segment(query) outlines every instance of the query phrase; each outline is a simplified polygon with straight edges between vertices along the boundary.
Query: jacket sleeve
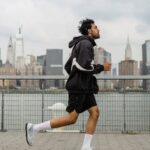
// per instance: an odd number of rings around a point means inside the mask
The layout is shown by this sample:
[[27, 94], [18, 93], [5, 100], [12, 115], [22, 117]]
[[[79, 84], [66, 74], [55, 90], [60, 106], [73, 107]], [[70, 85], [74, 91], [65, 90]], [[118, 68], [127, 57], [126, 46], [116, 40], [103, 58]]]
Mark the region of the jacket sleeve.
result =
[[79, 46], [78, 49], [79, 50], [77, 60], [76, 59], [75, 57], [73, 61], [73, 65], [75, 65], [78, 70], [84, 72], [82, 73], [91, 74], [95, 74], [99, 73], [104, 70], [104, 69], [103, 65], [99, 64], [95, 65], [97, 64], [94, 64], [94, 55], [93, 48], [92, 44], [88, 41], [86, 40], [82, 40], [84, 41], [81, 41]]
[[100, 64], [96, 64], [96, 66], [94, 63], [94, 69], [92, 73], [95, 74], [97, 74], [103, 71], [104, 71], [104, 66]]
[[68, 74], [69, 76], [71, 72], [72, 60], [71, 56], [70, 56], [65, 65], [64, 68]]

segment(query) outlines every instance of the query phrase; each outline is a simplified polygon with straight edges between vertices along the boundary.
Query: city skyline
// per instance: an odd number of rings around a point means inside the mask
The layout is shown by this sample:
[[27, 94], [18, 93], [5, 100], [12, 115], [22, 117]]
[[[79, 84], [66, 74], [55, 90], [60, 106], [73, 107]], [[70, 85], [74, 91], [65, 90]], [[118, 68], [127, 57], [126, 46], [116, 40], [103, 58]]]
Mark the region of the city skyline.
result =
[[[130, 54], [131, 53], [131, 58], [134, 59], [134, 53], [132, 52], [128, 52], [129, 54], [127, 54], [127, 51], [125, 50], [130, 49], [132, 49], [133, 52], [132, 46], [131, 46], [129, 34], [127, 35], [127, 39], [125, 43], [127, 44], [125, 45], [124, 46], [124, 52], [123, 52], [121, 57], [122, 57], [122, 59], [120, 59], [120, 61], [125, 59], [123, 58], [128, 56], [125, 56]], [[37, 56], [41, 56], [37, 54], [37, 55], [29, 53], [27, 54], [25, 50], [24, 49], [24, 53], [27, 55], [24, 55], [24, 57], [29, 55], [33, 55], [37, 57]], [[10, 38], [12, 43], [12, 36], [10, 36], [8, 41], [9, 41], [7, 44], [7, 48], [8, 46], [9, 48], [10, 40]], [[2, 59], [4, 63], [7, 62], [7, 58], [9, 54], [8, 55], [8, 51], [7, 50], [6, 57], [7, 55], [6, 60], [4, 60]], [[49, 48], [51, 47], [45, 49], [45, 53], [47, 49], [62, 49], [57, 47], [55, 48]], [[137, 62], [142, 61], [142, 55], [139, 60], [138, 58], [137, 61], [139, 61]], [[14, 44], [17, 40], [17, 37], [16, 39], [14, 38], [13, 40]], [[64, 64], [66, 60], [67, 62], [67, 57], [66, 57], [64, 62], [63, 62]], [[143, 46], [142, 45], [146, 40], [147, 42], [146, 38], [145, 41], [140, 45]], [[113, 57], [113, 53], [111, 53], [111, 51], [107, 50], [112, 54]], [[117, 64], [120, 62], [117, 62], [113, 64]], [[142, 47], [141, 48], [141, 54], [142, 52]], [[16, 32], [16, 37], [18, 35]], [[21, 34], [22, 38], [24, 38], [23, 35], [22, 36]], [[44, 54], [43, 52], [42, 56]], [[66, 54], [69, 55], [69, 53]], [[64, 50], [63, 48], [62, 50]], [[17, 53], [16, 55], [18, 55]]]
[[[129, 34], [130, 38], [130, 42], [132, 47], [133, 53], [133, 59], [137, 60], [141, 60], [142, 51], [141, 45], [146, 41], [144, 40], [149, 40], [150, 31], [149, 26], [150, 21], [149, 18], [149, 4], [148, 0], [138, 1], [134, 0], [120, 1], [107, 1], [99, 0], [91, 1], [87, 2], [86, 0], [80, 1], [71, 1], [65, 0], [61, 2], [57, 0], [47, 1], [49, 0], [37, 1], [28, 0], [24, 1], [16, 0], [13, 1], [8, 0], [0, 2], [0, 9], [3, 11], [0, 15], [1, 20], [0, 25], [0, 46], [2, 53], [2, 58], [4, 62], [6, 59], [6, 52], [9, 35], [10, 36], [14, 37], [18, 31], [18, 28], [22, 23], [23, 27], [24, 43], [25, 55], [32, 54], [43, 55], [46, 49], [51, 48], [58, 48], [63, 49], [64, 61], [66, 60], [69, 54], [70, 50], [68, 47], [68, 42], [75, 36], [79, 35], [77, 27], [78, 27], [79, 21], [85, 18], [91, 18], [95, 20], [95, 22], [101, 31], [101, 39], [96, 41], [98, 47], [102, 47], [111, 53], [112, 53], [112, 62], [117, 63], [124, 58], [124, 47], [125, 49], [127, 35]], [[107, 9], [104, 9], [104, 6], [107, 6]]]

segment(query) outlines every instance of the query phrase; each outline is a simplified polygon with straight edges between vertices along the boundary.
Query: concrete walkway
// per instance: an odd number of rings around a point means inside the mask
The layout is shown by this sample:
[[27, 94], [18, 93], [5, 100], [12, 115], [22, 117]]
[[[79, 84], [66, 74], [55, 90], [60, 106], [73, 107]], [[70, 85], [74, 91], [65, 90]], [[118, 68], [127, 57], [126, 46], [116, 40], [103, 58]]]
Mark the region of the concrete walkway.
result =
[[[32, 147], [27, 145], [26, 141], [25, 140], [25, 136], [24, 132], [12, 132], [8, 131], [10, 132], [0, 132], [0, 150], [80, 150], [81, 145], [83, 140], [84, 134], [78, 133], [39, 133], [36, 138], [35, 144]], [[93, 146], [93, 150], [150, 150], [150, 134], [136, 134], [132, 135], [126, 134], [95, 134], [92, 144]]]

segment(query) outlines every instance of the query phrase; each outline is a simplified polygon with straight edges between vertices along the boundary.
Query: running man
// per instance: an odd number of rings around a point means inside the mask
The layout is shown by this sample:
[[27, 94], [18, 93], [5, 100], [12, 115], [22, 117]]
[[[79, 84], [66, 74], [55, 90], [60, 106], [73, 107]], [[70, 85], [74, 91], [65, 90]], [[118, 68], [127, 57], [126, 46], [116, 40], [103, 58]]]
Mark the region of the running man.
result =
[[66, 84], [66, 88], [68, 91], [68, 98], [69, 96], [68, 105], [66, 109], [68, 113], [67, 115], [57, 118], [55, 118], [45, 122], [37, 124], [28, 123], [27, 122], [25, 127], [26, 133], [26, 139], [28, 144], [32, 146], [35, 135], [39, 132], [39, 131], [44, 130], [56, 128], [64, 126], [73, 124], [77, 121], [79, 114], [85, 111], [89, 111], [89, 117], [87, 121], [86, 127], [85, 134], [82, 147], [81, 146], [81, 150], [92, 150], [91, 145], [92, 138], [94, 133], [99, 116], [100, 113], [94, 95], [98, 92], [98, 88], [97, 81], [94, 75], [99, 73], [103, 71], [110, 71], [111, 67], [111, 63], [106, 63], [102, 65], [100, 64], [94, 64], [94, 46], [96, 46], [95, 39], [101, 38], [100, 37], [100, 35], [99, 30], [95, 23], [92, 19], [86, 19], [81, 21], [80, 20], [80, 24], [78, 28], [80, 33], [83, 35], [76, 37], [72, 38], [74, 39], [69, 43], [69, 48], [72, 48], [72, 52], [71, 55], [65, 65], [65, 69], [69, 75], [69, 77]]

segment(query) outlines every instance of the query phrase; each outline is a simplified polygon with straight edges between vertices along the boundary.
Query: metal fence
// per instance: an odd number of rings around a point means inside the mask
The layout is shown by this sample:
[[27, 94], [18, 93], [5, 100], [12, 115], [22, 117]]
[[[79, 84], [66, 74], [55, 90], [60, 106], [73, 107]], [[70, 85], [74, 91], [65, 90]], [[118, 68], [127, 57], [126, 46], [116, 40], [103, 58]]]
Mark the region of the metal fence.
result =
[[[98, 105], [100, 109], [100, 118], [98, 122], [96, 131], [106, 133], [144, 133], [150, 133], [150, 89], [142, 89], [142, 81], [150, 79], [150, 76], [141, 76], [137, 77], [133, 76], [127, 77], [123, 76], [121, 77], [98, 77], [98, 81], [101, 87], [99, 93], [95, 95]], [[68, 94], [65, 88], [57, 89], [53, 88], [47, 89], [36, 89], [29, 87], [22, 89], [23, 88], [12, 89], [4, 87], [0, 89], [0, 127], [1, 131], [12, 130], [24, 130], [24, 126], [26, 122], [39, 123], [50, 119], [56, 117], [66, 114], [65, 108], [67, 105], [68, 98]], [[39, 80], [43, 82], [43, 83], [48, 80], [61, 80], [65, 81], [67, 78], [63, 76], [7, 76], [0, 76], [0, 81], [1, 79], [3, 83], [6, 80]], [[76, 132], [74, 131], [85, 132], [85, 127], [86, 121], [88, 117], [88, 111], [80, 115], [78, 120], [76, 124], [69, 126], [57, 129], [56, 131], [69, 131]], [[138, 88], [125, 87], [125, 82], [131, 80], [129, 81], [135, 80], [140, 83]], [[111, 86], [114, 81], [118, 83], [121, 81], [122, 86]]]

